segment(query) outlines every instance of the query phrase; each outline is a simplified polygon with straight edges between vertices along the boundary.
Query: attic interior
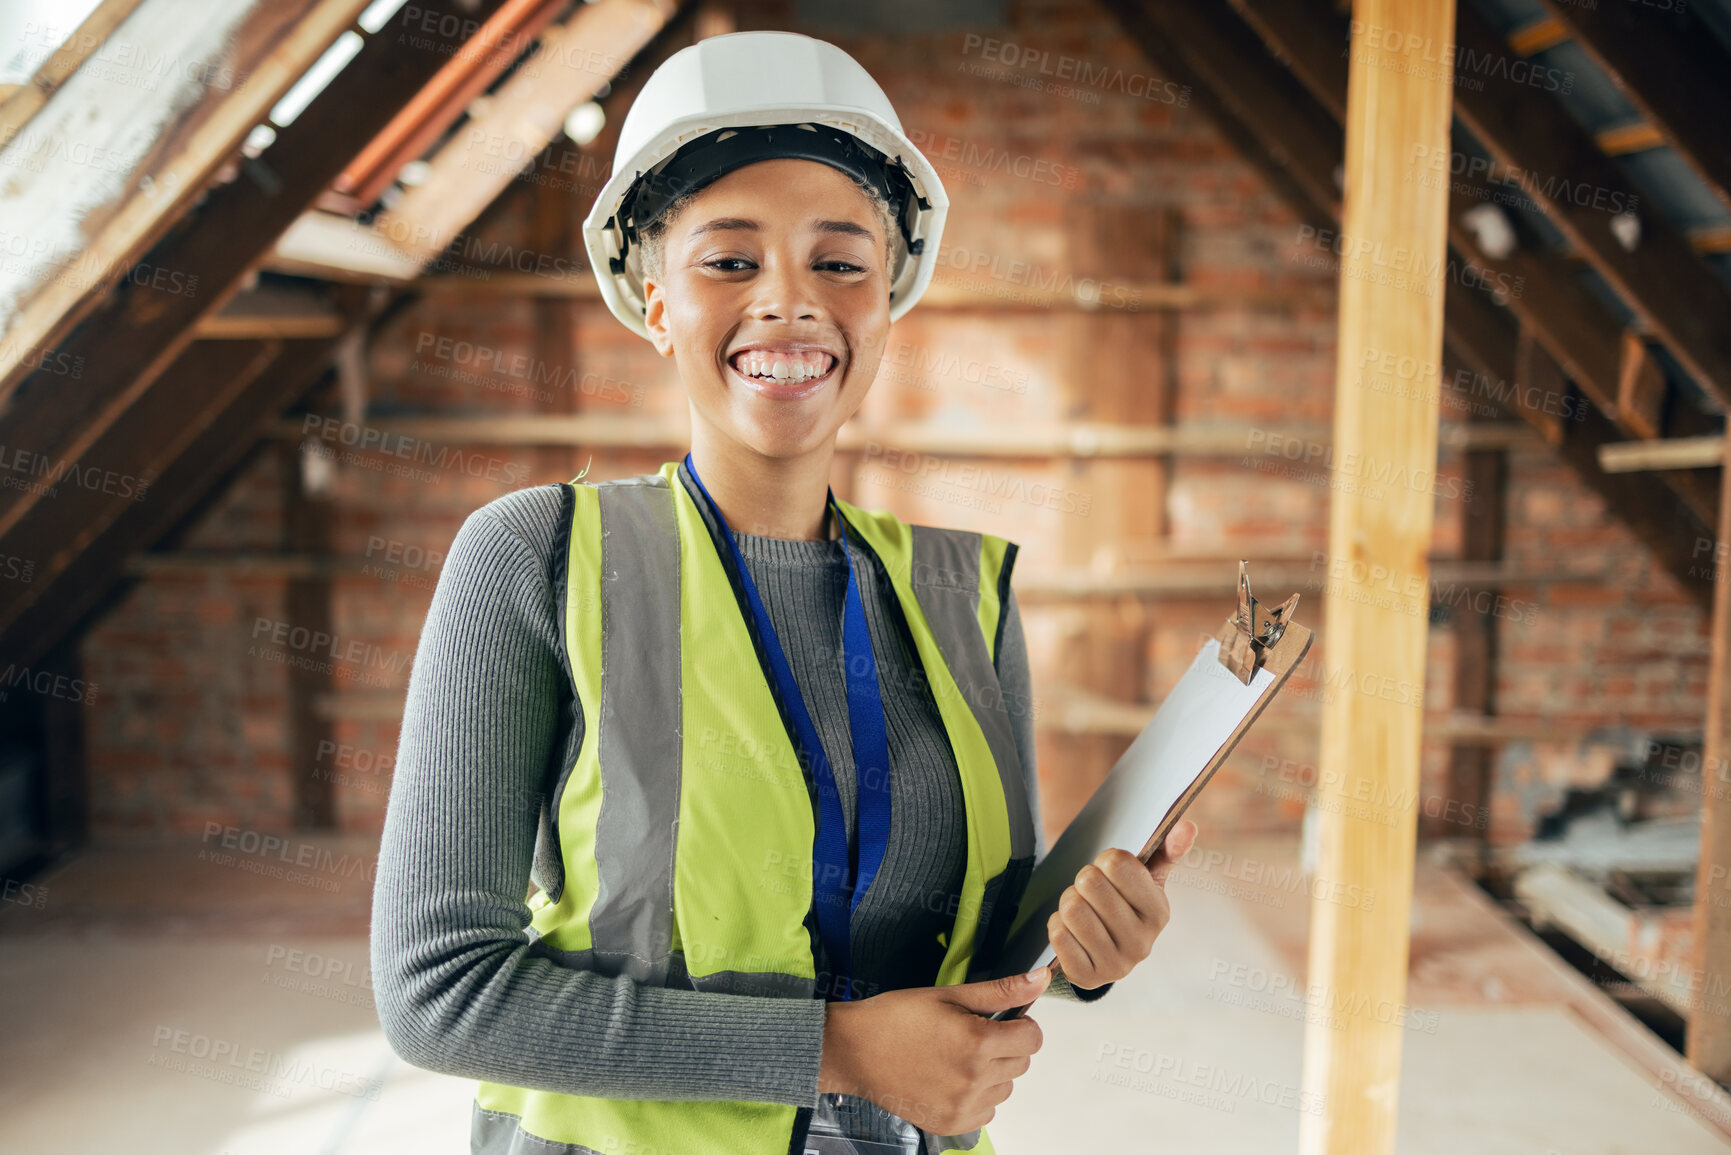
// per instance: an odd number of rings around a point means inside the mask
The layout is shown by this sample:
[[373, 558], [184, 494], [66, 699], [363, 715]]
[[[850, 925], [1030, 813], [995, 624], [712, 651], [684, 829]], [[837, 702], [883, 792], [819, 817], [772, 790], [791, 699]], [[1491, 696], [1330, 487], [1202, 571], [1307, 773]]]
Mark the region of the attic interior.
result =
[[[0, 1148], [256, 1154], [461, 1151], [474, 1082], [405, 1063], [381, 1035], [367, 966], [372, 884], [416, 645], [454, 536], [479, 507], [522, 487], [650, 474], [686, 451], [691, 415], [675, 365], [610, 315], [585, 251], [581, 224], [610, 174], [625, 113], [656, 66], [702, 39], [756, 28], [800, 32], [845, 48], [882, 86], [951, 198], [934, 276], [916, 308], [895, 323], [870, 397], [839, 434], [831, 486], [853, 505], [1012, 539], [1029, 658], [1043, 836], [1055, 843], [1235, 604], [1241, 560], [1264, 602], [1293, 595], [1317, 643], [1188, 812], [1202, 834], [1169, 878], [1173, 922], [1105, 1008], [1039, 1004], [1046, 1043], [991, 1126], [1005, 1155], [1141, 1145], [1226, 1152], [1731, 1152], [1731, 748], [1731, 506], [1725, 499], [1731, 332], [1731, 0], [937, 0], [860, 5], [828, 0], [22, 0], [0, 11], [0, 881]], [[1361, 73], [1436, 115], [1406, 135], [1354, 86]], [[1383, 243], [1376, 221], [1433, 206], [1430, 255]], [[267, 1078], [203, 1063], [213, 1052], [269, 1055]]]

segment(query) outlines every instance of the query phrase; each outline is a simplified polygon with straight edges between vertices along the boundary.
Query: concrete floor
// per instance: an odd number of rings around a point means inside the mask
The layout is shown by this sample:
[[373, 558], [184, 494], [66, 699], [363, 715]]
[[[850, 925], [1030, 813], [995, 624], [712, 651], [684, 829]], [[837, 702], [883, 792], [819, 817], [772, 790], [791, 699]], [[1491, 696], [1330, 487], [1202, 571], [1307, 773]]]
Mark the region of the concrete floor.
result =
[[[466, 1155], [472, 1082], [422, 1072], [396, 1059], [378, 1030], [367, 987], [366, 926], [372, 844], [366, 840], [304, 840], [326, 854], [296, 877], [274, 877], [204, 844], [94, 848], [47, 877], [39, 904], [0, 903], [0, 996], [8, 1029], [0, 1035], [0, 1150], [68, 1154], [121, 1151], [144, 1155]], [[1300, 1114], [1315, 1107], [1299, 1084], [1304, 1015], [1318, 1012], [1287, 992], [1300, 972], [1308, 901], [1302, 892], [1185, 869], [1170, 883], [1175, 918], [1148, 963], [1094, 1007], [1047, 1000], [1035, 1010], [1046, 1043], [990, 1128], [1002, 1155], [1108, 1150], [1259, 1154], [1296, 1151]], [[1703, 1155], [1731, 1152], [1731, 1099], [1665, 1080], [1670, 1052], [1467, 889], [1427, 867], [1417, 889], [1410, 1019], [1401, 1077], [1401, 1155]], [[1263, 863], [1295, 861], [1295, 844], [1240, 849]]]

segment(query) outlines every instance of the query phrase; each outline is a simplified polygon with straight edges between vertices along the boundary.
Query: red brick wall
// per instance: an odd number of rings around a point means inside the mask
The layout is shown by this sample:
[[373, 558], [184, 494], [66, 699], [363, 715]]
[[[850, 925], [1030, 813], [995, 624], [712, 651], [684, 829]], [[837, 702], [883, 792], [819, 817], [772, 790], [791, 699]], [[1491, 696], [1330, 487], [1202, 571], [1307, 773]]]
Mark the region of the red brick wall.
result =
[[[1295, 218], [1187, 99], [1150, 67], [1102, 12], [1087, 4], [1016, 4], [1011, 28], [863, 39], [818, 33], [852, 51], [887, 89], [908, 131], [936, 160], [952, 199], [940, 279], [981, 258], [999, 274], [976, 283], [1011, 294], [1025, 288], [1025, 270], [1127, 281], [1146, 276], [1133, 236], [1114, 246], [1120, 223], [1166, 208], [1179, 212], [1182, 279], [1230, 299], [1182, 313], [1176, 333], [1174, 418], [1181, 422], [1249, 423], [1265, 433], [1329, 425], [1334, 368], [1333, 272], [1312, 266]], [[90, 765], [97, 830], [198, 830], [206, 820], [275, 829], [290, 822], [284, 667], [250, 654], [256, 621], [282, 617], [282, 579], [214, 572], [146, 578], [88, 637], [83, 654], [103, 701], [89, 716]], [[1609, 722], [1691, 729], [1702, 712], [1705, 621], [1588, 492], [1542, 450], [1514, 453], [1509, 486], [1509, 559], [1606, 573], [1610, 580], [1507, 591], [1531, 605], [1500, 623], [1500, 708], [1578, 728]], [[997, 459], [975, 463], [1025, 485], [1043, 481], [1086, 499], [1086, 512], [1015, 501], [988, 502], [965, 483], [910, 490], [882, 454], [838, 466], [838, 492], [915, 520], [993, 531], [1021, 544], [1020, 581], [1152, 565], [1171, 555], [1300, 560], [1326, 549], [1327, 483], [1277, 475], [1285, 460], [1249, 442], [1242, 454], [1176, 458], [1166, 499], [1170, 536], [1159, 536], [1155, 467], [1146, 462]], [[427, 295], [386, 326], [370, 352], [371, 411], [509, 414], [607, 411], [682, 421], [686, 403], [673, 366], [596, 304], [540, 305], [518, 296]], [[897, 325], [864, 418], [955, 425], [1139, 419], [1157, 365], [1142, 366], [1134, 325], [1077, 311], [1000, 313], [917, 310]], [[571, 477], [590, 455], [576, 450], [447, 446], [463, 456], [411, 478], [384, 473], [384, 458], [339, 468], [333, 550], [383, 568], [335, 578], [336, 629], [376, 645], [386, 657], [412, 655], [438, 566], [392, 564], [382, 549], [443, 552], [466, 513], [510, 488]], [[1230, 605], [1225, 596], [1126, 603], [1029, 600], [1025, 611], [1042, 717], [1049, 721], [1057, 685], [1071, 682], [1120, 701], [1159, 701]], [[1316, 761], [1315, 717], [1335, 675], [1321, 642], [1298, 680], [1194, 809], [1206, 831], [1293, 829]], [[407, 660], [397, 669], [341, 673], [330, 754], [317, 769], [333, 774], [342, 826], [376, 830], [386, 797]], [[276, 459], [263, 453], [185, 543], [192, 549], [275, 549], [281, 535]], [[1054, 836], [1127, 743], [1127, 737], [1082, 737], [1045, 729], [1038, 752], [1049, 834]], [[1122, 73], [1073, 95], [1038, 92], [1039, 66], [1011, 67], [986, 57], [984, 36]], [[1542, 744], [1505, 752], [1496, 836], [1523, 836], [1533, 784], [1559, 775]], [[524, 180], [476, 232], [490, 242], [528, 245], [537, 184]], [[1449, 709], [1452, 638], [1436, 627], [1424, 703], [1432, 716]], [[595, 452], [591, 478], [648, 472], [683, 449]], [[1438, 499], [1436, 553], [1457, 548], [1461, 503]], [[1442, 791], [1447, 749], [1434, 741], [1425, 750], [1425, 791]], [[1304, 591], [1303, 618], [1319, 622], [1324, 564]], [[519, 354], [551, 384], [497, 366]], [[1459, 454], [1444, 453], [1444, 478], [1458, 478]], [[769, 14], [740, 26], [790, 26]]]

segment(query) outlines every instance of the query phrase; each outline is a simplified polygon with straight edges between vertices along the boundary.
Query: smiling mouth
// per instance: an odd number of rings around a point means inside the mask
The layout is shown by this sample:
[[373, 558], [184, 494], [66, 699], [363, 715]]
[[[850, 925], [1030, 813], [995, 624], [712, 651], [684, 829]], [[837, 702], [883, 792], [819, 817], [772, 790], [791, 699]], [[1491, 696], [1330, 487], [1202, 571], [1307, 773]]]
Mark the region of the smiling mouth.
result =
[[804, 397], [819, 390], [833, 375], [840, 360], [831, 354], [820, 352], [793, 354], [745, 350], [728, 358], [728, 366], [733, 375], [758, 393], [789, 398]]

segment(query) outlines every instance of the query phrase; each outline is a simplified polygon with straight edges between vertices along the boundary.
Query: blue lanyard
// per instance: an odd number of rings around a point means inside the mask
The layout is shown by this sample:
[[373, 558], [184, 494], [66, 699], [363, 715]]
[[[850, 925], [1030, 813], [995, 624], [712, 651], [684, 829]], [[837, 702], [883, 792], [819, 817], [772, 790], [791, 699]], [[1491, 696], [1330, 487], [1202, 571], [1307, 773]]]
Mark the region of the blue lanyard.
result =
[[870, 887], [886, 853], [890, 824], [889, 755], [877, 668], [848, 537], [848, 526], [830, 490], [825, 498], [842, 530], [849, 571], [841, 640], [857, 791], [858, 853], [851, 853], [839, 796], [830, 763], [764, 605], [740, 553], [733, 532], [702, 482], [689, 452], [683, 461], [724, 533], [736, 571], [747, 598], [783, 704], [791, 716], [818, 792], [820, 819], [814, 850], [814, 897], [819, 931], [833, 970], [840, 979], [840, 1000], [852, 998], [851, 916]]

